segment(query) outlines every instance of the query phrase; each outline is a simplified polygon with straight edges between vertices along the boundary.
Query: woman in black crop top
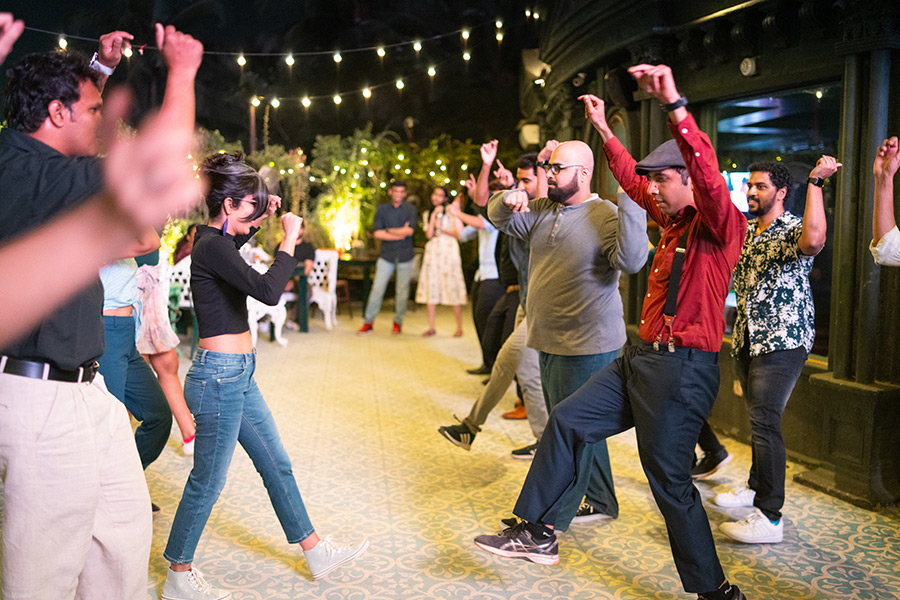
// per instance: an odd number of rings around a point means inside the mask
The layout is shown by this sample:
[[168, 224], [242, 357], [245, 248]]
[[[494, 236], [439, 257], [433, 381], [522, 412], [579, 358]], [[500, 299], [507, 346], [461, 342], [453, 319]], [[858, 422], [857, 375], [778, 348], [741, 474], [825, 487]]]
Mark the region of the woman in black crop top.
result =
[[292, 473], [291, 462], [282, 445], [274, 420], [253, 378], [256, 355], [249, 331], [246, 303], [247, 295], [274, 306], [297, 264], [293, 256], [302, 219], [289, 213], [282, 216], [284, 237], [269, 272], [260, 274], [242, 260], [238, 250], [255, 232], [255, 228], [280, 205], [280, 198], [269, 196], [261, 177], [236, 154], [216, 154], [205, 161], [201, 169], [211, 185], [207, 200], [210, 218], [207, 225], [198, 228], [192, 253], [191, 286], [200, 332], [199, 349], [185, 380], [185, 397], [196, 423], [194, 463], [175, 516], [164, 556], [171, 562], [162, 596], [163, 600], [226, 599], [232, 595], [213, 589], [191, 565], [200, 535], [224, 485], [235, 446], [239, 441], [261, 475], [273, 506], [289, 543], [300, 543], [313, 577], [318, 578], [363, 553], [369, 542], [339, 547], [328, 538], [320, 539], [311, 524]]

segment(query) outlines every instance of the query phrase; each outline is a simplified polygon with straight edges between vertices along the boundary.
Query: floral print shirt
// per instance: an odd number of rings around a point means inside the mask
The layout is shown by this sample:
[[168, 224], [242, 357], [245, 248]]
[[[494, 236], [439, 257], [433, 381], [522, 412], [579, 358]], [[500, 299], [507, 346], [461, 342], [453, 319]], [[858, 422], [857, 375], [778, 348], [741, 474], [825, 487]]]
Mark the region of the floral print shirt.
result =
[[[743, 248], [733, 275], [734, 288], [737, 296], [737, 318], [734, 328], [733, 355], [737, 355], [744, 344], [749, 344], [749, 355], [754, 356], [778, 350], [786, 350], [804, 347], [811, 352], [814, 339], [814, 307], [809, 279], [814, 257], [803, 255], [797, 245], [802, 231], [802, 219], [785, 210], [760, 235], [756, 235], [757, 218], [749, 220]], [[749, 339], [744, 339], [745, 332], [749, 332]]]

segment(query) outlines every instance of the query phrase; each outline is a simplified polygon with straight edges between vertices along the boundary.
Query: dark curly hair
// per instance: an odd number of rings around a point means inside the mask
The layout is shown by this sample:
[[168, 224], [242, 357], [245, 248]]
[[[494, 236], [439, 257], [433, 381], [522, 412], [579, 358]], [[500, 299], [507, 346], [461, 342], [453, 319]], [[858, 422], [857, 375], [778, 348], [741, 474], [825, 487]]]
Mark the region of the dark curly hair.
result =
[[263, 179], [252, 167], [243, 160], [243, 154], [239, 151], [234, 153], [217, 153], [208, 157], [201, 166], [201, 172], [208, 180], [210, 188], [206, 198], [206, 202], [210, 218], [216, 218], [221, 212], [225, 198], [231, 198], [234, 205], [238, 206], [246, 195], [252, 195], [256, 203], [254, 210], [246, 220], [248, 222], [255, 220], [264, 214], [268, 207], [268, 192]]
[[7, 72], [8, 83], [5, 92], [5, 117], [9, 128], [27, 133], [34, 133], [49, 116], [48, 107], [53, 100], [60, 100], [70, 111], [80, 98], [80, 84], [88, 80], [99, 86], [100, 74], [90, 68], [88, 58], [78, 51], [53, 51], [28, 55], [10, 68]]
[[771, 181], [776, 190], [786, 188], [788, 199], [794, 187], [794, 180], [788, 168], [783, 163], [772, 161], [765, 161], [751, 164], [748, 169], [749, 172], [764, 172], [768, 173]]

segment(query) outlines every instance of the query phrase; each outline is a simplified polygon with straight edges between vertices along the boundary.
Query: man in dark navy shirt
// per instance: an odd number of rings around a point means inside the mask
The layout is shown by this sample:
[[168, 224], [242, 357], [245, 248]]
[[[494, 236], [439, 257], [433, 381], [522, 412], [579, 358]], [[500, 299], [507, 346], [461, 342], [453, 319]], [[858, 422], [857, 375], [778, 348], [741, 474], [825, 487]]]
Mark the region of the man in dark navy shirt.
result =
[[[101, 315], [103, 295], [99, 279], [24, 337], [0, 349], [0, 480], [4, 482], [3, 565], [1, 598], [143, 597], [146, 593], [146, 572], [152, 531], [149, 496], [125, 408], [106, 389], [101, 376], [96, 376], [95, 361], [105, 350]], [[0, 242], [29, 231], [69, 208], [81, 205], [104, 187], [100, 162], [95, 158], [102, 103], [100, 91], [119, 61], [130, 34], [115, 31], [100, 38], [100, 50], [91, 61], [77, 54], [54, 52], [28, 56], [11, 69], [6, 95], [6, 127], [0, 133]], [[157, 43], [169, 69], [164, 103], [159, 118], [192, 130], [194, 106], [193, 81], [202, 56], [202, 45], [189, 37], [157, 24]], [[135, 178], [167, 174], [134, 173]]]
[[408, 302], [414, 252], [412, 238], [417, 217], [416, 208], [404, 200], [407, 194], [405, 181], [397, 180], [392, 183], [390, 190], [391, 202], [379, 206], [374, 217], [374, 237], [382, 241], [380, 255], [376, 264], [376, 273], [366, 306], [364, 317], [364, 322], [357, 335], [366, 335], [372, 331], [374, 319], [378, 315], [388, 283], [395, 270], [395, 310], [392, 334], [400, 334]]

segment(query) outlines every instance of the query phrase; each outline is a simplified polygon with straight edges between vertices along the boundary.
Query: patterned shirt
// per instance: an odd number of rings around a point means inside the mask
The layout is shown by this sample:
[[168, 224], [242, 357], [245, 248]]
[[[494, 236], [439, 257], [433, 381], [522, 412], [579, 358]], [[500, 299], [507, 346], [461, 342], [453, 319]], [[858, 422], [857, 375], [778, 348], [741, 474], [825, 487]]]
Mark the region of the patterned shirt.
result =
[[[745, 343], [749, 343], [749, 355], [754, 356], [778, 350], [787, 350], [803, 347], [811, 351], [815, 335], [814, 324], [814, 307], [809, 279], [814, 257], [802, 255], [798, 243], [802, 230], [802, 219], [786, 211], [778, 217], [759, 235], [755, 236], [757, 219], [750, 220], [740, 258], [733, 274], [737, 303], [737, 318], [734, 328], [734, 340], [732, 353], [736, 356]], [[749, 340], [743, 339], [745, 331], [749, 331]]]

